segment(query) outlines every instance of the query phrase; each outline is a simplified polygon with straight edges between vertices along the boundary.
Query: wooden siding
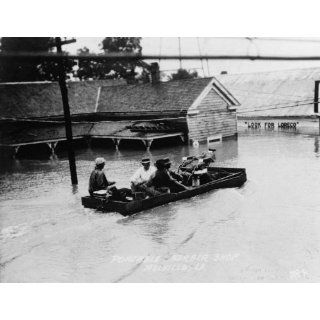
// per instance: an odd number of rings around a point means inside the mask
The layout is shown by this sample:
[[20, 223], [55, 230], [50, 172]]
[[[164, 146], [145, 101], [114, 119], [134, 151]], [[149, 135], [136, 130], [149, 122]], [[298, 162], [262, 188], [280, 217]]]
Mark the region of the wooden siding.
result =
[[228, 106], [224, 99], [223, 99], [212, 89], [204, 98], [199, 105], [195, 110], [198, 110], [198, 114], [188, 116], [188, 121], [189, 139], [193, 141], [197, 140], [200, 141], [204, 141], [210, 136], [214, 135], [221, 134], [223, 138], [229, 136], [235, 135], [237, 132], [237, 125], [236, 112], [228, 110]]

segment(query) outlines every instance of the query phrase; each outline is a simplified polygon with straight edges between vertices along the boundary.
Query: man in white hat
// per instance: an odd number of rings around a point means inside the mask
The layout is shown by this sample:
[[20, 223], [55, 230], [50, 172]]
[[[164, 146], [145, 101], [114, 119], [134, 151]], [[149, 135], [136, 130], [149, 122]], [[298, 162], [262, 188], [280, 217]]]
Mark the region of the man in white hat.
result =
[[131, 188], [133, 192], [139, 192], [146, 191], [146, 184], [149, 180], [151, 176], [155, 173], [156, 169], [154, 166], [151, 166], [150, 159], [146, 158], [141, 160], [141, 164], [142, 166], [138, 169], [137, 170], [131, 178], [130, 180], [131, 184]]
[[105, 159], [101, 157], [97, 157], [95, 161], [95, 168], [92, 172], [90, 176], [89, 183], [89, 194], [92, 196], [94, 192], [102, 190], [106, 190], [109, 186], [111, 186], [115, 184], [115, 182], [108, 181], [103, 170], [103, 169], [105, 165]]

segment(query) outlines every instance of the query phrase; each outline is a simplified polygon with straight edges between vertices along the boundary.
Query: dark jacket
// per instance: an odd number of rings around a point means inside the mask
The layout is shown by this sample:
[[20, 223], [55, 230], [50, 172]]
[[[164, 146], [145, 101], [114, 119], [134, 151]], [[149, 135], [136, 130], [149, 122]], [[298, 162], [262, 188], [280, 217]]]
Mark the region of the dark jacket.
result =
[[94, 169], [91, 174], [90, 176], [89, 183], [89, 194], [92, 195], [94, 191], [103, 190], [104, 190], [110, 185], [103, 171], [102, 170]]
[[148, 184], [148, 186], [152, 185], [156, 188], [161, 188], [165, 187], [169, 188], [171, 192], [177, 192], [182, 191], [186, 189], [186, 187], [184, 186], [171, 176], [168, 170], [164, 169], [162, 170], [157, 169], [153, 177], [151, 179]]

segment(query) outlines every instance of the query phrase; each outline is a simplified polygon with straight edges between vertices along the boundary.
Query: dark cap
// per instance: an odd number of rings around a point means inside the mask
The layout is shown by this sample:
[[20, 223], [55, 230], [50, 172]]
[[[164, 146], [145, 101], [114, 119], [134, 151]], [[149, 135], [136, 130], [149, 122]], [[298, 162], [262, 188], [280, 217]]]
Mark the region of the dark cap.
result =
[[159, 159], [155, 162], [155, 166], [159, 169], [161, 169], [165, 167], [165, 159]]
[[150, 163], [150, 159], [149, 158], [145, 158], [141, 160], [141, 163], [144, 164], [149, 164]]
[[165, 158], [163, 159], [165, 164], [171, 164], [171, 162], [169, 158]]
[[213, 157], [206, 157], [208, 158], [204, 158], [203, 161], [205, 164], [208, 164], [215, 161], [211, 158]]

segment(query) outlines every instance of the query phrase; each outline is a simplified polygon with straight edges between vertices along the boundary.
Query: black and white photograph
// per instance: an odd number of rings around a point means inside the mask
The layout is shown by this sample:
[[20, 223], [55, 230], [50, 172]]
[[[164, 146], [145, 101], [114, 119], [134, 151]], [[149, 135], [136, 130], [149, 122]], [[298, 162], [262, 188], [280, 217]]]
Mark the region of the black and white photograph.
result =
[[[297, 38], [160, 38], [122, 37], [88, 38], [35, 38], [1, 37], [0, 91], [1, 127], [1, 282], [311, 282], [320, 280], [319, 258], [319, 208], [318, 185], [320, 180], [319, 161], [319, 123], [318, 110], [320, 67], [319, 61], [291, 61], [290, 47], [303, 54], [320, 52], [320, 39]], [[226, 50], [231, 57], [221, 57]]]
[[[12, 35], [3, 28], [0, 33], [0, 286], [7, 284], [213, 284], [294, 284], [319, 283], [320, 276], [320, 35], [256, 34], [253, 25], [251, 32], [222, 36], [212, 29], [209, 36], [194, 32], [189, 36], [175, 31], [176, 37], [165, 31], [146, 36], [141, 32], [131, 33], [130, 28], [134, 20], [125, 23], [119, 17], [122, 32], [116, 33], [102, 28], [78, 35], [69, 30], [25, 35], [18, 30]], [[165, 24], [167, 19], [153, 7], [154, 23]], [[49, 24], [59, 23], [59, 17], [55, 16]], [[135, 19], [144, 19], [142, 14]]]

